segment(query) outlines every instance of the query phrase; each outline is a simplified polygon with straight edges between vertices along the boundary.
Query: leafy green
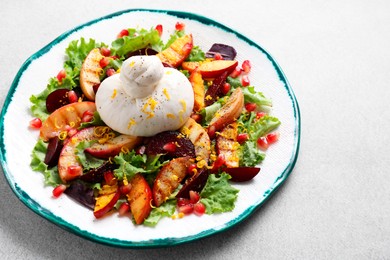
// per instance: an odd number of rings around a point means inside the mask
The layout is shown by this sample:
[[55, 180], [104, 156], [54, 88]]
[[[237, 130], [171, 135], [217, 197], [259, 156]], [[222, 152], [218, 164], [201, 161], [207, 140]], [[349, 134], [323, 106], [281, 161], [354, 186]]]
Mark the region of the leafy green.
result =
[[87, 141], [83, 140], [78, 143], [75, 148], [75, 154], [77, 157], [77, 159], [82, 166], [84, 170], [88, 170], [96, 168], [102, 165], [105, 161], [106, 160], [99, 159], [90, 155], [90, 154], [84, 152], [84, 150], [92, 145], [96, 140], [91, 141]]
[[250, 141], [243, 142], [245, 143], [241, 146], [240, 153], [240, 165], [243, 166], [253, 167], [259, 164], [259, 163], [265, 159], [265, 153], [258, 149], [257, 144], [255, 141], [250, 140]]
[[244, 102], [247, 103], [254, 103], [257, 105], [258, 109], [267, 110], [272, 106], [272, 101], [264, 96], [265, 95], [261, 92], [256, 91], [254, 87], [252, 86], [247, 86], [249, 87], [242, 88], [244, 97]]
[[217, 102], [214, 102], [213, 104], [202, 109], [201, 112], [203, 120], [203, 123], [207, 125], [212, 119], [217, 111], [222, 107], [221, 103]]
[[205, 60], [205, 54], [201, 49], [199, 46], [193, 46], [193, 47], [187, 59], [187, 61], [201, 61]]
[[168, 48], [175, 40], [185, 35], [185, 34], [184, 30], [175, 30], [174, 33], [171, 34], [170, 37], [166, 43], [163, 47], [163, 50]]
[[159, 221], [164, 217], [170, 217], [175, 213], [176, 209], [176, 200], [167, 200], [167, 201], [158, 207], [152, 209], [152, 210], [149, 216], [145, 220], [143, 223], [144, 225], [152, 227], [156, 226], [158, 222]]
[[218, 175], [214, 174], [210, 174], [205, 186], [200, 194], [201, 198], [201, 202], [205, 205], [207, 214], [219, 213], [231, 211], [234, 209], [235, 203], [238, 195], [239, 190], [230, 185], [228, 180], [232, 177], [224, 172], [222, 173]]
[[101, 119], [100, 115], [96, 110], [93, 115], [93, 117], [91, 121], [87, 122], [82, 122], [80, 125], [79, 129], [81, 129], [93, 126], [101, 126], [105, 125], [104, 121]]
[[128, 36], [124, 36], [115, 40], [111, 44], [111, 48], [112, 54], [121, 57], [125, 56], [127, 54], [137, 50], [151, 46], [152, 49], [159, 51], [162, 49], [163, 44], [160, 38], [158, 31], [153, 28], [149, 30], [143, 29], [138, 30], [133, 28], [128, 28], [129, 34]]
[[278, 118], [268, 115], [266, 115], [255, 121], [251, 126], [249, 130], [251, 140], [256, 140], [261, 137], [269, 133], [278, 127], [281, 123]]
[[58, 185], [58, 184], [62, 183], [60, 178], [59, 177], [57, 166], [54, 167], [49, 169], [48, 167], [49, 166], [44, 163], [44, 159], [46, 154], [48, 144], [42, 141], [40, 138], [34, 147], [34, 148], [32, 152], [32, 158], [30, 164], [32, 170], [37, 171], [43, 173], [45, 181], [44, 180], [45, 185], [53, 186], [53, 187]]

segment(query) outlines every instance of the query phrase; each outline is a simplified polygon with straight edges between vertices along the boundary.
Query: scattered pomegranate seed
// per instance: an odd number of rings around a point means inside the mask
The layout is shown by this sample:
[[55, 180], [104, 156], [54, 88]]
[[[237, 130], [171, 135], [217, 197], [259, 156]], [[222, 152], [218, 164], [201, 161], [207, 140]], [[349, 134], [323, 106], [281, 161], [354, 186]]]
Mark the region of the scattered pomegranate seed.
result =
[[196, 173], [197, 169], [197, 168], [196, 164], [192, 164], [187, 168], [187, 172], [190, 176], [195, 174], [193, 173]]
[[109, 66], [110, 60], [111, 59], [107, 57], [103, 57], [99, 62], [100, 67], [103, 68], [105, 68], [108, 64]]
[[131, 184], [129, 183], [130, 184], [120, 186], [120, 190], [121, 194], [125, 195], [129, 193], [131, 189]]
[[194, 210], [194, 205], [190, 203], [190, 204], [185, 205], [181, 206], [180, 206], [178, 211], [181, 213], [187, 214], [191, 214]]
[[279, 139], [280, 134], [278, 133], [269, 133], [266, 137], [266, 139], [268, 143], [268, 144], [272, 144], [278, 141]]
[[200, 216], [204, 214], [206, 210], [206, 208], [204, 204], [200, 202], [199, 202], [195, 204], [194, 207], [194, 214], [198, 216]]
[[249, 138], [249, 137], [248, 133], [241, 133], [237, 135], [237, 142], [241, 144], [248, 140]]
[[93, 90], [95, 94], [96, 94], [99, 87], [100, 87], [100, 83], [96, 84], [93, 85]]
[[267, 141], [266, 137], [261, 137], [257, 140], [257, 144], [259, 148], [263, 150], [267, 150], [269, 146], [269, 145]]
[[254, 111], [257, 107], [258, 106], [254, 103], [246, 103], [245, 105], [245, 109], [249, 112], [250, 112]]
[[108, 77], [112, 76], [112, 75], [116, 74], [116, 73], [115, 69], [111, 68], [109, 69], [107, 69], [106, 74]]
[[242, 69], [237, 66], [230, 75], [230, 77], [235, 78], [236, 78], [241, 75], [242, 71]]
[[105, 173], [104, 171], [103, 177], [104, 175], [104, 179], [107, 185], [113, 185], [116, 180], [115, 177], [114, 173], [111, 171], [106, 171]]
[[109, 57], [111, 53], [111, 50], [109, 48], [103, 47], [100, 49], [101, 54], [104, 56]]
[[60, 184], [54, 188], [52, 192], [53, 197], [57, 198], [65, 191], [67, 187], [63, 184]]
[[121, 30], [119, 34], [118, 33], [117, 38], [121, 38], [125, 36], [128, 36], [129, 35], [129, 31], [126, 29], [122, 29], [124, 30]]
[[181, 31], [184, 30], [185, 26], [186, 25], [182, 22], [177, 22], [175, 26], [175, 28], [177, 31]]
[[193, 204], [197, 203], [200, 199], [200, 196], [198, 192], [191, 190], [189, 191], [190, 201]]
[[57, 77], [57, 80], [61, 83], [64, 78], [66, 77], [66, 73], [65, 69], [61, 69], [63, 70], [60, 70], [56, 77]]
[[173, 142], [169, 142], [171, 143], [167, 143], [163, 146], [163, 150], [167, 151], [168, 152], [175, 152], [177, 147], [175, 143]]
[[219, 53], [215, 53], [214, 55], [214, 59], [217, 60], [223, 60], [223, 56]]
[[33, 118], [35, 119], [32, 119], [29, 123], [30, 128], [35, 129], [40, 129], [40, 128], [42, 125], [42, 120], [38, 118]]
[[249, 60], [245, 60], [242, 64], [242, 69], [245, 73], [249, 73], [251, 69], [251, 64]]
[[161, 36], [163, 32], [163, 26], [160, 24], [159, 24], [154, 28], [157, 30], [159, 34], [159, 36]]
[[256, 114], [256, 118], [259, 119], [265, 116], [267, 114], [264, 112], [257, 112]]
[[78, 101], [78, 96], [75, 91], [71, 90], [68, 92], [68, 99], [70, 103], [74, 103]]
[[184, 206], [190, 204], [191, 204], [189, 199], [185, 198], [178, 198], [177, 201], [177, 206], [179, 207]]
[[70, 165], [72, 166], [68, 166], [67, 171], [68, 174], [72, 176], [78, 176], [82, 175], [82, 167], [78, 165]]
[[128, 202], [122, 202], [120, 206], [119, 207], [118, 212], [120, 216], [122, 216], [129, 212], [130, 210], [130, 206]]
[[216, 171], [221, 167], [226, 164], [226, 162], [225, 158], [223, 154], [219, 154], [217, 158], [214, 162], [212, 167], [211, 172], [215, 172]]
[[222, 87], [222, 91], [223, 95], [224, 95], [228, 94], [231, 88], [231, 85], [229, 83], [225, 82]]
[[241, 83], [243, 87], [244, 86], [245, 87], [250, 85], [250, 81], [248, 75], [243, 75], [241, 79]]
[[92, 112], [88, 110], [83, 113], [81, 121], [85, 123], [86, 122], [91, 122], [93, 119], [93, 114], [94, 116], [93, 112]]
[[143, 155], [144, 154], [146, 150], [146, 146], [143, 145], [139, 147], [136, 149], [136, 154], [141, 155]]

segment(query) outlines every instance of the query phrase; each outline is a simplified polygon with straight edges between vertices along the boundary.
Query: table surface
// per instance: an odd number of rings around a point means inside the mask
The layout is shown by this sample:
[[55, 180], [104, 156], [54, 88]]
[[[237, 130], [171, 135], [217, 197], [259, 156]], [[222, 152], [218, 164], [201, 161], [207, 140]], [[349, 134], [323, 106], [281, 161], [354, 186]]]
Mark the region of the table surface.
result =
[[146, 8], [188, 11], [209, 17], [246, 35], [266, 49], [276, 60], [282, 68], [295, 92], [301, 109], [302, 125], [300, 153], [296, 166], [288, 179], [269, 201], [245, 221], [227, 231], [193, 242], [169, 248], [141, 250], [120, 249], [94, 243], [66, 231], [37, 215], [18, 200], [8, 185], [4, 175], [0, 173], [0, 255], [4, 259], [119, 259], [125, 258], [226, 259], [390, 259], [390, 174], [389, 170], [390, 138], [389, 80], [390, 64], [390, 1], [379, 1], [348, 0], [340, 1], [281, 1], [227, 1], [172, 1], [167, 0], [97, 1], [90, 0], [80, 1], [17, 0], [2, 2], [0, 12], [1, 57], [0, 62], [0, 101], [2, 105], [15, 75], [25, 60], [60, 34], [88, 21], [120, 10], [132, 8]]

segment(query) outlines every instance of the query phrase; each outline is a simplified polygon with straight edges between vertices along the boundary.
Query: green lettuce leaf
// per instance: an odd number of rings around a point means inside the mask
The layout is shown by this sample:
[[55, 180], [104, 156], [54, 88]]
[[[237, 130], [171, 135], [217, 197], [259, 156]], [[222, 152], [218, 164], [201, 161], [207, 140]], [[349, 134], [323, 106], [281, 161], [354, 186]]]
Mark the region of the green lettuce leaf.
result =
[[168, 48], [175, 40], [185, 35], [185, 34], [184, 30], [175, 30], [170, 36], [170, 37], [166, 43], [163, 47], [163, 50]]
[[210, 174], [205, 186], [200, 194], [201, 198], [201, 202], [205, 205], [207, 214], [219, 213], [231, 211], [234, 209], [235, 203], [238, 195], [239, 190], [230, 185], [228, 180], [232, 177], [224, 172], [223, 171], [220, 175]]
[[205, 54], [202, 49], [198, 46], [193, 46], [192, 50], [191, 50], [190, 54], [187, 58], [187, 61], [201, 61], [205, 60]]
[[92, 145], [97, 140], [93, 140], [91, 141], [81, 141], [76, 145], [75, 150], [75, 154], [77, 157], [78, 162], [82, 165], [83, 169], [84, 170], [88, 170], [96, 168], [102, 165], [105, 161], [106, 160], [99, 159], [89, 154], [84, 152], [84, 150]]
[[57, 186], [57, 185], [62, 183], [62, 182], [59, 176], [57, 166], [54, 167], [49, 169], [48, 167], [49, 166], [44, 163], [44, 161], [46, 154], [48, 144], [39, 139], [34, 148], [32, 152], [31, 160], [30, 165], [33, 171], [37, 171], [42, 173], [44, 176], [44, 184], [50, 186]]
[[259, 163], [265, 159], [265, 153], [260, 150], [257, 146], [257, 142], [249, 140], [249, 141], [244, 142], [240, 148], [240, 152], [239, 156], [240, 160], [240, 166], [254, 167], [259, 164]]
[[152, 210], [149, 216], [145, 220], [143, 223], [144, 225], [152, 227], [156, 226], [159, 221], [164, 217], [172, 217], [176, 210], [176, 200], [168, 200], [160, 206], [152, 209]]
[[256, 89], [252, 86], [247, 86], [249, 87], [242, 88], [244, 97], [244, 102], [247, 103], [254, 103], [258, 106], [256, 107], [260, 108], [260, 109], [265, 106], [266, 107], [271, 107], [272, 105], [272, 101], [264, 96], [264, 94], [255, 90]]

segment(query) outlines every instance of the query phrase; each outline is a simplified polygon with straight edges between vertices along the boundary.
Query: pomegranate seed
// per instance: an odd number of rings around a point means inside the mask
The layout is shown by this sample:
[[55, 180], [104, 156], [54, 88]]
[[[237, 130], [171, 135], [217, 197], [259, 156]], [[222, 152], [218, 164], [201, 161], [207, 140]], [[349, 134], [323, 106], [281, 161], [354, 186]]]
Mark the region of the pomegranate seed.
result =
[[213, 172], [217, 171], [219, 168], [226, 164], [226, 162], [225, 158], [223, 154], [219, 154], [217, 158], [214, 162], [211, 170]]
[[189, 191], [190, 201], [193, 204], [197, 203], [200, 199], [200, 196], [198, 192], [191, 190]]
[[251, 69], [251, 64], [249, 60], [245, 60], [242, 64], [242, 69], [245, 73], [249, 73]]
[[68, 99], [70, 103], [74, 103], [78, 101], [78, 96], [75, 91], [71, 90], [68, 92]]
[[237, 135], [237, 142], [241, 144], [248, 140], [249, 139], [249, 135], [246, 133], [241, 133]]
[[265, 116], [267, 114], [264, 112], [257, 112], [256, 114], [256, 118], [259, 119]]
[[194, 214], [198, 215], [196, 216], [200, 216], [202, 215], [206, 212], [206, 208], [204, 204], [200, 202], [199, 202], [195, 204], [194, 207]]
[[228, 94], [231, 88], [231, 85], [230, 84], [226, 82], [226, 83], [223, 84], [222, 89], [222, 94], [224, 95]]
[[111, 50], [109, 48], [103, 47], [100, 49], [100, 51], [102, 55], [107, 57], [110, 56], [111, 52]]
[[181, 22], [177, 22], [175, 25], [175, 29], [178, 31], [180, 31], [184, 30], [185, 26], [185, 24]]
[[160, 24], [159, 24], [154, 28], [157, 30], [159, 34], [159, 36], [161, 36], [163, 32], [163, 26]]
[[208, 134], [210, 138], [211, 139], [213, 139], [214, 138], [216, 134], [216, 130], [215, 126], [210, 126], [208, 129]]
[[63, 184], [60, 184], [54, 188], [52, 192], [53, 197], [57, 198], [65, 191], [67, 187]]
[[181, 206], [180, 206], [178, 211], [181, 213], [187, 214], [191, 214], [192, 213], [194, 209], [194, 205], [190, 203], [190, 204], [185, 205]]
[[93, 85], [93, 90], [95, 94], [97, 93], [99, 86], [100, 88], [100, 83], [96, 84]]
[[246, 104], [245, 105], [245, 109], [249, 112], [250, 112], [254, 111], [257, 107], [258, 106], [254, 103], [248, 103]]
[[136, 154], [141, 155], [143, 155], [144, 154], [146, 150], [146, 146], [143, 145], [139, 147], [136, 149]]
[[65, 69], [63, 69], [60, 71], [59, 72], [56, 77], [57, 77], [57, 80], [61, 83], [64, 78], [66, 77], [66, 73]]
[[126, 214], [126, 213], [130, 211], [130, 206], [128, 202], [122, 202], [120, 206], [119, 207], [118, 212], [120, 216], [122, 216]]
[[121, 30], [119, 34], [118, 33], [117, 38], [121, 38], [125, 36], [128, 36], [129, 35], [129, 31], [126, 29], [122, 29], [124, 30]]
[[202, 115], [198, 114], [192, 114], [191, 117], [193, 119], [198, 123], [201, 123], [202, 121]]
[[223, 56], [219, 53], [215, 53], [214, 55], [214, 59], [217, 60], [223, 60]]
[[230, 77], [235, 78], [236, 78], [241, 75], [242, 69], [237, 66], [230, 75]]
[[266, 137], [261, 137], [257, 140], [257, 144], [259, 148], [263, 150], [267, 150], [269, 146], [269, 145], [267, 141]]
[[191, 204], [189, 199], [185, 198], [178, 198], [177, 201], [177, 206], [179, 207], [184, 206], [190, 204]]
[[268, 144], [272, 144], [279, 140], [279, 135], [281, 134], [277, 133], [269, 133], [266, 137], [267, 142]]
[[35, 129], [40, 129], [40, 128], [42, 125], [42, 120], [38, 118], [33, 118], [35, 119], [32, 119], [29, 123], [30, 128]]
[[107, 185], [113, 185], [116, 180], [115, 177], [114, 173], [111, 171], [106, 171], [105, 173], [104, 171], [103, 177], [104, 175], [104, 179]]
[[78, 165], [70, 165], [72, 166], [68, 166], [67, 171], [67, 173], [71, 176], [78, 176], [82, 175], [82, 167]]
[[173, 142], [169, 142], [171, 143], [167, 143], [163, 146], [163, 150], [167, 151], [168, 152], [175, 152], [177, 147], [175, 143]]
[[241, 83], [243, 87], [244, 86], [245, 87], [250, 85], [250, 81], [248, 76], [247, 75], [243, 75], [241, 79]]
[[110, 60], [111, 59], [107, 57], [103, 57], [99, 62], [100, 67], [103, 68], [105, 68], [108, 64], [109, 66]]
[[125, 195], [129, 193], [131, 189], [131, 184], [126, 184], [128, 185], [124, 185], [120, 186], [120, 190], [121, 194]]
[[115, 69], [111, 68], [109, 69], [107, 69], [106, 74], [108, 77], [112, 76], [112, 75], [116, 74], [116, 73]]
[[196, 174], [197, 168], [196, 164], [191, 164], [187, 169], [187, 173], [190, 175], [194, 175], [195, 172]]
[[86, 122], [91, 122], [93, 119], [94, 113], [88, 110], [83, 113], [81, 121], [85, 123]]

